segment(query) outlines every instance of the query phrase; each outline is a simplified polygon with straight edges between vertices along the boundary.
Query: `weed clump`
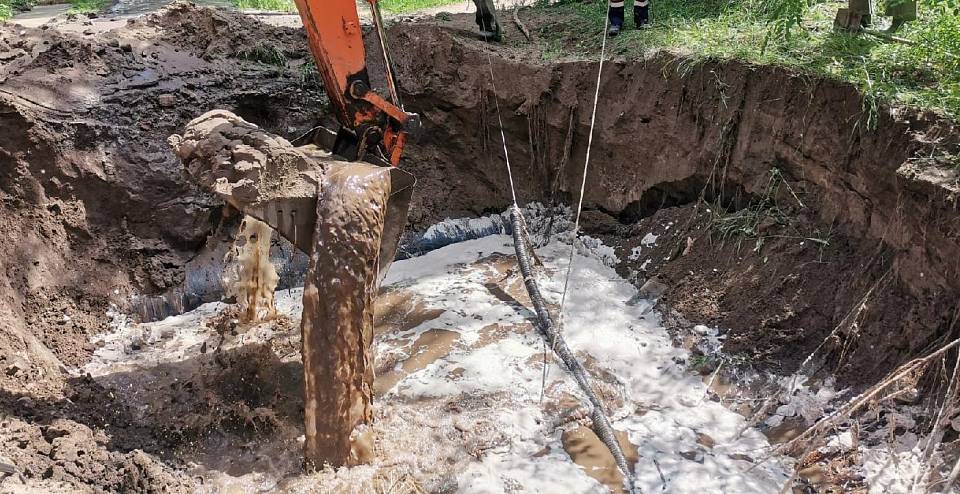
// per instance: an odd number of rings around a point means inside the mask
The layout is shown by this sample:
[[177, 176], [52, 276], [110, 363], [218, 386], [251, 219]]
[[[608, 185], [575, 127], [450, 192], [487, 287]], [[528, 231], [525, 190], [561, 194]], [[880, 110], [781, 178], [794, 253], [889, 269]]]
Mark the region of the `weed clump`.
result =
[[263, 42], [259, 42], [251, 46], [240, 51], [236, 54], [239, 58], [271, 65], [283, 67], [287, 62], [287, 58], [284, 52], [279, 48], [271, 43]]
[[[765, 189], [762, 194], [752, 200], [746, 207], [732, 211], [726, 210], [719, 204], [714, 205], [711, 226], [723, 241], [735, 241], [739, 250], [745, 240], [753, 240], [753, 252], [760, 253], [766, 241], [775, 238], [787, 238], [815, 244], [822, 250], [830, 245], [831, 232], [824, 233], [819, 230], [802, 231], [793, 226], [791, 220], [795, 215], [793, 208], [806, 209], [805, 205], [786, 180], [782, 172], [776, 168], [771, 168]], [[785, 197], [792, 202], [788, 205], [782, 203]]]

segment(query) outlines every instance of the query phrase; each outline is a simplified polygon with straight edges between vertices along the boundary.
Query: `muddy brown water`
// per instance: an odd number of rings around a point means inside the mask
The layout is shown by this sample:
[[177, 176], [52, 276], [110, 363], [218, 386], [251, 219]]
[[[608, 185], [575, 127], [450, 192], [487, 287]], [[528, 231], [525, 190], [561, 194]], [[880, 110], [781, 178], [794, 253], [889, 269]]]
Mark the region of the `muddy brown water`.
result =
[[[305, 457], [315, 465], [359, 463], [372, 454], [372, 432], [366, 428], [373, 418], [372, 406], [374, 367], [372, 350], [374, 319], [374, 300], [379, 273], [379, 257], [391, 185], [388, 171], [361, 164], [349, 164], [333, 171], [325, 178], [317, 205], [317, 223], [314, 234], [314, 246], [303, 295], [302, 336], [302, 355], [305, 372]], [[344, 431], [354, 431], [348, 439]]]
[[[621, 494], [627, 492], [624, 486], [624, 479], [609, 449], [589, 427], [580, 426], [564, 431], [561, 436], [561, 441], [564, 449], [575, 463], [582, 467], [585, 473], [610, 489], [613, 494]], [[614, 434], [623, 451], [629, 465], [635, 465], [639, 458], [636, 446], [629, 442], [626, 432], [615, 430]]]
[[[381, 272], [392, 259], [399, 230], [404, 223], [407, 186], [396, 181], [397, 170], [360, 163], [341, 162], [313, 146], [294, 147], [284, 139], [265, 131], [228, 111], [211, 111], [191, 121], [180, 135], [171, 136], [169, 142], [193, 178], [233, 206], [266, 222], [311, 256], [304, 286], [301, 324], [304, 373], [305, 458], [310, 466], [357, 464], [372, 456], [372, 440], [374, 360], [372, 350], [374, 326], [374, 301]], [[264, 223], [244, 222], [251, 231], [243, 230], [240, 241], [247, 243], [236, 250], [241, 272], [238, 298], [245, 298], [256, 316], [260, 283], [245, 281], [251, 279], [275, 284], [275, 275], [263, 266], [269, 236]], [[316, 208], [312, 221], [303, 209], [305, 205]], [[290, 223], [288, 213], [296, 209], [302, 212]]]
[[274, 300], [274, 293], [279, 280], [278, 272], [269, 259], [271, 239], [273, 232], [269, 225], [248, 215], [241, 223], [233, 248], [227, 255], [225, 261], [228, 265], [223, 278], [225, 294], [237, 300], [240, 308], [241, 322], [248, 322], [271, 319], [277, 315]]
[[401, 362], [399, 369], [393, 369], [376, 377], [374, 384], [374, 395], [381, 396], [387, 393], [400, 381], [405, 377], [417, 371], [425, 368], [432, 363], [448, 355], [453, 346], [460, 338], [458, 332], [441, 329], [432, 329], [424, 332], [413, 343], [409, 350], [410, 357]]

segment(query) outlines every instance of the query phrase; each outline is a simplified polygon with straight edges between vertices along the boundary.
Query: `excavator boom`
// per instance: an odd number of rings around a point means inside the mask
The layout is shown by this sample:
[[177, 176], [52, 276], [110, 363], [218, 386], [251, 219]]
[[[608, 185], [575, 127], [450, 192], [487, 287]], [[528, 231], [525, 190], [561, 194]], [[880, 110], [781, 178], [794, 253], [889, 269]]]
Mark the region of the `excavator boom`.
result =
[[[379, 148], [383, 158], [396, 167], [399, 162], [408, 129], [418, 123], [417, 116], [406, 112], [401, 108], [387, 49], [383, 50], [391, 101], [372, 91], [366, 64], [366, 55], [360, 22], [355, 0], [295, 0], [308, 37], [309, 45], [340, 126], [332, 152], [350, 161], [364, 159], [369, 151]], [[377, 1], [369, 0], [381, 46], [387, 47]]]
[[384, 59], [389, 93], [386, 98], [371, 89], [361, 26], [355, 0], [296, 0], [310, 47], [340, 127], [335, 134], [319, 126], [309, 140], [330, 152], [311, 145], [296, 146], [228, 112], [216, 109], [190, 122], [182, 135], [171, 137], [171, 144], [191, 175], [201, 184], [247, 215], [264, 222], [311, 257], [305, 279], [301, 325], [304, 374], [304, 454], [307, 467], [338, 466], [363, 462], [372, 453], [373, 305], [379, 283], [396, 254], [415, 180], [398, 166], [408, 129], [418, 123], [416, 116], [402, 110], [393, 76], [382, 23], [376, 0], [369, 0]]

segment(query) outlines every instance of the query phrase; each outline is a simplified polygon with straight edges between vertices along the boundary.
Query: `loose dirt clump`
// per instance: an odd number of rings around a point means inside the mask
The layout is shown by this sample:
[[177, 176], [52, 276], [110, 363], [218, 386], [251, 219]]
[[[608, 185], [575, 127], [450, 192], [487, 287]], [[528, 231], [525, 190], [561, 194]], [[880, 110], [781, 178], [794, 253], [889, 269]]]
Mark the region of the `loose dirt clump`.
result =
[[[15, 419], [0, 423], [0, 437], [6, 442], [11, 442], [17, 446], [8, 452], [7, 458], [18, 467], [22, 476], [31, 479], [31, 486], [37, 489], [48, 489], [47, 492], [77, 492], [95, 485], [102, 491], [160, 493], [190, 492], [190, 482], [185, 480], [168, 466], [158, 462], [152, 457], [139, 450], [123, 453], [109, 450], [110, 438], [102, 431], [97, 431], [72, 420], [57, 419], [45, 426]], [[9, 489], [16, 481], [7, 481], [3, 489]]]

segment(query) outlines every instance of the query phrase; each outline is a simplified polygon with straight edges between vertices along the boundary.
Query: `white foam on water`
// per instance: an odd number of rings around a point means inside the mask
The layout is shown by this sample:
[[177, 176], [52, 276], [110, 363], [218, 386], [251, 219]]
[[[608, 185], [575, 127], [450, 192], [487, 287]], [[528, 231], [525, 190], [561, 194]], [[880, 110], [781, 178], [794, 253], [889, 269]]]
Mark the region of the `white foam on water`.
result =
[[[638, 446], [640, 459], [636, 466], [638, 485], [646, 492], [776, 492], [787, 477], [784, 468], [791, 460], [776, 458], [753, 468], [751, 461], [767, 455], [769, 445], [762, 434], [746, 425], [744, 418], [717, 403], [703, 400], [707, 389], [701, 378], [689, 372], [684, 364], [689, 352], [676, 347], [647, 300], [634, 300], [637, 290], [603, 262], [604, 256], [578, 256], [567, 298], [564, 331], [569, 346], [582, 357], [592, 357], [594, 366], [619, 378], [628, 398], [625, 409], [613, 413], [624, 418], [614, 422], [614, 428], [627, 431], [631, 442]], [[499, 422], [513, 428], [510, 443], [494, 450], [460, 476], [460, 492], [500, 492], [515, 484], [536, 492], [574, 491], [585, 492], [603, 488], [589, 477], [573, 474], [577, 468], [563, 451], [557, 434], [541, 425], [546, 422], [539, 401], [542, 368], [529, 362], [540, 360], [540, 338], [535, 332], [509, 332], [503, 337], [477, 349], [458, 344], [448, 356], [401, 380], [391, 393], [407, 398], [506, 393], [510, 394], [516, 416]], [[401, 285], [421, 298], [428, 308], [445, 309], [444, 316], [423, 324], [417, 331], [438, 327], [459, 332], [463, 341], [472, 344], [481, 340], [479, 330], [492, 323], [520, 325], [529, 324], [528, 314], [520, 315], [492, 294], [483, 282], [490, 277], [481, 260], [494, 253], [513, 253], [511, 237], [497, 235], [456, 244], [394, 265], [384, 284]], [[538, 281], [548, 304], [559, 304], [570, 246], [557, 241], [537, 250], [546, 265], [546, 273]], [[550, 393], [566, 392], [580, 397], [580, 391], [555, 363], [546, 386]], [[710, 436], [717, 445], [708, 449], [697, 442], [698, 433]], [[550, 453], [538, 457], [532, 454], [545, 449]], [[565, 478], [558, 484], [551, 484], [559, 474]]]
[[[921, 451], [914, 449], [899, 451], [885, 447], [873, 448], [861, 447], [859, 453], [862, 457], [862, 468], [868, 484], [870, 494], [905, 494], [912, 491], [912, 481], [922, 468]], [[918, 492], [923, 492], [922, 487]]]
[[[463, 412], [490, 418], [504, 440], [469, 459], [456, 473], [455, 484], [462, 493], [526, 492], [606, 492], [606, 488], [585, 473], [561, 447], [561, 431], [540, 402], [542, 370], [542, 339], [533, 328], [530, 308], [505, 299], [505, 294], [522, 293], [518, 271], [505, 273], [495, 263], [514, 253], [511, 236], [495, 235], [446, 246], [422, 256], [394, 263], [383, 284], [385, 289], [407, 291], [427, 310], [440, 310], [439, 315], [408, 330], [403, 336], [412, 339], [432, 329], [455, 331], [460, 336], [447, 355], [406, 376], [377, 401], [415, 417], [425, 399], [437, 404], [472, 397], [485, 399], [483, 407]], [[650, 301], [636, 298], [637, 289], [613, 271], [612, 249], [587, 238], [579, 247], [567, 299], [562, 331], [574, 353], [589, 363], [590, 372], [612, 376], [622, 394], [621, 406], [612, 411], [614, 429], [625, 431], [640, 454], [636, 467], [637, 485], [645, 492], [697, 493], [777, 493], [794, 461], [779, 455], [757, 465], [770, 452], [767, 439], [740, 415], [709, 399], [703, 379], [686, 368], [689, 351], [675, 347]], [[101, 337], [101, 346], [86, 370], [97, 376], [135, 366], [146, 366], [195, 356], [203, 342], [215, 337], [215, 331], [203, 323], [227, 307], [213, 302], [190, 312], [148, 324], [117, 323], [114, 331]], [[558, 239], [569, 239], [569, 232], [562, 232], [536, 251], [545, 264], [537, 279], [548, 305], [559, 305], [570, 247]], [[544, 401], [569, 395], [582, 399], [581, 391], [553, 358]], [[302, 288], [276, 293], [277, 311], [296, 320], [300, 318]], [[272, 324], [266, 323], [250, 328], [241, 336], [249, 341], [265, 341], [274, 336]], [[712, 438], [713, 447], [700, 444], [703, 434]], [[492, 327], [503, 328], [493, 337], [484, 333]], [[409, 461], [433, 462], [422, 455]], [[335, 475], [350, 479], [343, 468]], [[223, 472], [223, 478], [238, 480]]]

